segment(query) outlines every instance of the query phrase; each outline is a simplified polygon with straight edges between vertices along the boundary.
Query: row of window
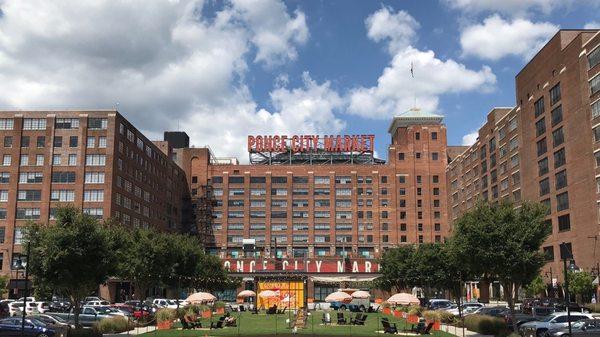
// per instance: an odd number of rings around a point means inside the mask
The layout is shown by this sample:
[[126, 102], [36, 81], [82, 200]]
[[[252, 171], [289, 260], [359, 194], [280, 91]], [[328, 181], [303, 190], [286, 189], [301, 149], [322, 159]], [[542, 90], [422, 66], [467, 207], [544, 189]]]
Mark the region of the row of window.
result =
[[[52, 165], [60, 166], [65, 164], [69, 166], [78, 166], [77, 158], [77, 154], [56, 154], [52, 156]], [[30, 162], [30, 155], [24, 154], [19, 157], [19, 166], [28, 166], [32, 165], [37, 166], [45, 166], [45, 156], [41, 154], [35, 155], [35, 162]], [[102, 154], [95, 154], [93, 155], [86, 155], [85, 160], [85, 166], [105, 166], [106, 162], [106, 155]], [[12, 156], [7, 154], [2, 156], [2, 166], [12, 166]], [[63, 157], [67, 158], [63, 161]]]
[[[47, 125], [47, 118], [23, 118], [23, 130], [45, 130]], [[75, 129], [79, 128], [79, 118], [56, 118], [55, 123], [55, 129]], [[108, 123], [107, 118], [100, 118], [88, 117], [88, 129], [107, 129]], [[0, 118], [0, 130], [13, 130], [14, 126], [14, 118]]]
[[[75, 194], [74, 190], [51, 190], [50, 201], [73, 202], [75, 198]], [[17, 190], [17, 201], [41, 201], [41, 190], [27, 189], [29, 190]], [[100, 202], [104, 200], [104, 190], [84, 190], [84, 201], [89, 202]], [[0, 190], [0, 202], [8, 202], [9, 198], [9, 190]]]
[[[245, 238], [243, 235], [227, 235], [227, 243], [234, 244], [241, 244]], [[351, 235], [335, 235], [335, 241], [339, 243], [349, 243], [353, 242], [354, 237]], [[308, 243], [310, 238], [306, 235], [292, 235], [292, 242], [297, 243]], [[272, 240], [278, 244], [289, 242], [287, 236], [271, 236]], [[366, 236], [359, 235], [357, 242], [365, 242], [372, 243], [373, 239], [372, 235], [364, 235]], [[324, 237], [316, 236], [313, 242], [318, 243], [327, 243]], [[258, 242], [266, 242], [265, 236], [259, 235], [261, 236], [251, 236]], [[390, 242], [388, 235], [381, 235], [381, 243], [386, 243]], [[400, 243], [407, 243], [408, 241], [406, 235], [400, 235]], [[434, 235], [434, 242], [441, 242], [442, 238], [441, 235]], [[418, 243], [424, 243], [424, 235], [418, 235], [417, 237]]]
[[[51, 179], [52, 183], [75, 183], [77, 173], [69, 171], [65, 171], [63, 172], [53, 172]], [[19, 183], [38, 184], [43, 182], [43, 172], [21, 172], [19, 175]], [[85, 174], [84, 183], [89, 184], [101, 184], [105, 182], [105, 172], [86, 172]], [[10, 182], [10, 172], [0, 172], [0, 184], [5, 184]]]

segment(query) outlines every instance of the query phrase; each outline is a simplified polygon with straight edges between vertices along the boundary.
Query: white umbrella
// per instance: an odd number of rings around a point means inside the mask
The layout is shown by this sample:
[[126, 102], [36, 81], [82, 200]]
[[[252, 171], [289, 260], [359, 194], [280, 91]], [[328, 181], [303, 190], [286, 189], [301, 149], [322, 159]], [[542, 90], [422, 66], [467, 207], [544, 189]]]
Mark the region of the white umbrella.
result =
[[209, 293], [205, 292], [198, 292], [189, 296], [186, 300], [187, 301], [192, 304], [196, 303], [200, 303], [211, 302], [216, 300], [215, 296]]
[[328, 295], [325, 299], [325, 302], [348, 302], [352, 300], [352, 296], [344, 292], [338, 291]]
[[254, 291], [250, 290], [244, 290], [239, 293], [238, 293], [237, 297], [245, 298], [248, 297], [256, 296], [256, 293]]
[[362, 299], [366, 299], [371, 297], [371, 295], [366, 291], [358, 290], [360, 291], [356, 291], [351, 294], [351, 297], [354, 298]]
[[258, 295], [259, 297], [266, 298], [272, 298], [277, 297], [277, 293], [271, 290], [262, 290]]
[[413, 304], [417, 305], [421, 303], [420, 302], [419, 299], [415, 296], [411, 294], [405, 293], [397, 293], [390, 297], [387, 301], [388, 303], [396, 305], [408, 305]]

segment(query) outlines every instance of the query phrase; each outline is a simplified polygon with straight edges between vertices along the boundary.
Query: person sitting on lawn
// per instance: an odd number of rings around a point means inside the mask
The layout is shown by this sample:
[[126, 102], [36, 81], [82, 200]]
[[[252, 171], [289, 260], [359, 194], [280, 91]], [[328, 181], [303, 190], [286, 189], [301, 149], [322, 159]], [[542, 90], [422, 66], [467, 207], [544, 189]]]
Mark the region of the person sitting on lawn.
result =
[[236, 326], [236, 318], [232, 316], [226, 316], [224, 320], [224, 325], [227, 326]]

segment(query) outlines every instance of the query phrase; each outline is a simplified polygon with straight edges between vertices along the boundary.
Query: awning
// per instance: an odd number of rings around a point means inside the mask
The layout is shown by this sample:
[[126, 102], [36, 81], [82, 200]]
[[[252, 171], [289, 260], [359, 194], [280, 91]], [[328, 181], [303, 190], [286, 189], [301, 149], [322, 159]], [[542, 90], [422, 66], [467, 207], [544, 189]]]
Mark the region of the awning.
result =
[[353, 282], [372, 281], [378, 277], [376, 276], [368, 276], [364, 275], [366, 276], [311, 276], [309, 277], [312, 281], [321, 282], [337, 283], [338, 282]]

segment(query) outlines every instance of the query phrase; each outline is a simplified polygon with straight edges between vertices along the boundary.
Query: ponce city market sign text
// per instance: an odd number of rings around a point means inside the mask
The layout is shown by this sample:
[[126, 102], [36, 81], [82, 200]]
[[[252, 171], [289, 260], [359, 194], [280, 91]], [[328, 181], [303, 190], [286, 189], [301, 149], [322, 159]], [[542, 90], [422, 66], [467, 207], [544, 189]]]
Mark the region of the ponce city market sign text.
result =
[[317, 152], [321, 151], [338, 153], [345, 152], [368, 152], [372, 153], [374, 149], [374, 135], [331, 135], [327, 136], [311, 135], [295, 135], [291, 136], [283, 135], [250, 136], [248, 138], [248, 151], [252, 153], [261, 152], [284, 152], [291, 151], [292, 153], [305, 152]]

